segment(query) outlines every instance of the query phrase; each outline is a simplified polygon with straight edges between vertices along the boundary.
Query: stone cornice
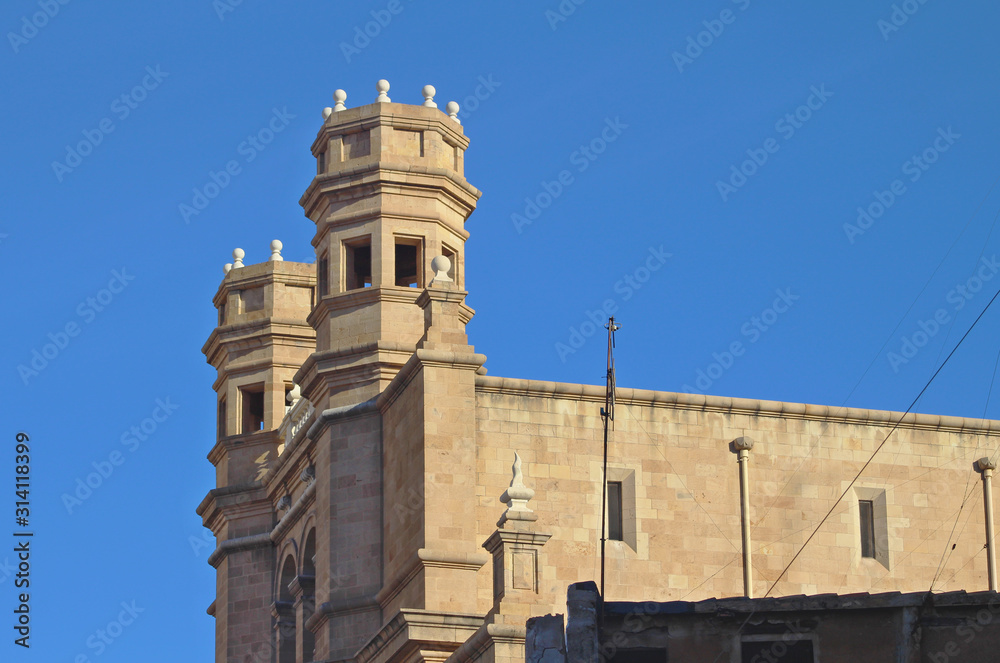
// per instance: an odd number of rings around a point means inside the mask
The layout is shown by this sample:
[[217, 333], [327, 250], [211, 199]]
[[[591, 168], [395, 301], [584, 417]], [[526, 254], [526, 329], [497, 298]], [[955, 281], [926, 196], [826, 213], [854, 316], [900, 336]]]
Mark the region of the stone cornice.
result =
[[238, 447], [263, 447], [268, 446], [277, 448], [281, 441], [274, 430], [258, 431], [223, 437], [217, 441], [207, 455], [207, 459], [214, 465], [218, 465], [224, 454]]
[[476, 372], [486, 362], [486, 356], [475, 352], [460, 353], [429, 349], [417, 349], [396, 375], [383, 392], [378, 396], [377, 401], [379, 410], [384, 413], [418, 373], [418, 369], [424, 366], [457, 368]]
[[[1000, 421], [913, 413], [904, 416], [898, 412], [771, 401], [622, 388], [616, 390], [616, 402], [621, 404], [682, 410], [711, 412], [803, 420], [810, 420], [883, 427], [899, 424], [900, 428], [961, 433], [1000, 435]], [[600, 386], [517, 379], [476, 375], [476, 393], [564, 399], [600, 403], [605, 401], [605, 386]]]
[[356, 417], [366, 416], [378, 411], [375, 405], [375, 399], [369, 399], [369, 400], [358, 404], [327, 409], [322, 411], [316, 418], [315, 422], [311, 425], [307, 433], [307, 437], [314, 440], [326, 426], [335, 421], [341, 421]]
[[485, 623], [457, 649], [445, 662], [462, 663], [479, 660], [483, 653], [487, 651], [493, 644], [498, 642], [506, 644], [524, 645], [526, 636], [526, 627], [503, 624]]
[[213, 553], [208, 557], [208, 563], [217, 569], [226, 556], [238, 552], [268, 547], [274, 547], [267, 532], [231, 539], [221, 542]]
[[270, 501], [263, 489], [263, 482], [256, 481], [248, 483], [211, 489], [197, 508], [196, 513], [202, 517], [204, 526], [216, 532], [222, 518], [240, 517], [264, 515], [272, 512]]
[[[406, 653], [421, 651], [453, 652], [483, 625], [483, 616], [412, 609], [402, 609], [354, 655], [356, 663], [386, 663], [392, 660], [412, 660]], [[449, 640], [444, 640], [441, 636], [448, 636]]]
[[383, 373], [389, 370], [392, 376], [410, 358], [414, 351], [413, 345], [382, 341], [370, 342], [310, 354], [294, 376], [294, 381], [301, 386], [304, 394], [309, 398], [315, 385], [322, 379], [329, 380], [329, 374], [336, 372], [341, 380], [348, 380], [355, 385], [380, 379]]
[[317, 231], [310, 243], [317, 249], [332, 226], [342, 229], [349, 227], [362, 228], [365, 224], [378, 222], [382, 220], [392, 220], [404, 222], [413, 222], [434, 224], [456, 234], [464, 240], [468, 240], [470, 233], [462, 227], [456, 227], [448, 223], [437, 214], [433, 215], [423, 214], [415, 210], [404, 213], [383, 209], [360, 209], [362, 210], [342, 211], [324, 217], [317, 225]]
[[273, 283], [279, 283], [312, 287], [316, 283], [315, 265], [311, 263], [300, 263], [292, 261], [283, 260], [281, 261], [269, 261], [248, 265], [241, 268], [234, 269], [224, 276], [212, 300], [216, 307], [222, 304], [229, 291], [255, 287]]
[[380, 606], [385, 606], [395, 598], [423, 568], [431, 567], [452, 569], [477, 571], [490, 561], [490, 555], [476, 552], [466, 553], [433, 550], [421, 548], [402, 566], [392, 578], [384, 582], [382, 588], [375, 597]]
[[492, 554], [504, 545], [510, 545], [514, 548], [541, 547], [551, 538], [551, 534], [533, 532], [529, 531], [510, 531], [502, 529], [498, 529], [481, 545]]
[[373, 287], [361, 288], [339, 293], [327, 295], [319, 299], [316, 306], [305, 320], [311, 326], [318, 326], [319, 322], [334, 314], [341, 315], [353, 309], [358, 309], [376, 303], [382, 302], [414, 304], [421, 293], [420, 290], [395, 286]]
[[370, 129], [379, 126], [391, 126], [398, 129], [419, 130], [436, 130], [464, 150], [469, 146], [469, 140], [464, 134], [464, 128], [459, 124], [454, 122], [439, 109], [407, 104], [387, 102], [375, 102], [366, 105], [347, 108], [332, 115], [322, 124], [311, 147], [314, 158], [318, 156], [325, 146], [324, 139], [332, 135], [342, 135]]
[[[279, 345], [293, 345], [302, 340], [314, 347], [316, 334], [314, 329], [304, 320], [277, 318], [261, 318], [261, 319], [237, 322], [214, 328], [201, 349], [209, 364], [218, 367], [221, 362], [220, 354], [233, 348], [249, 350]], [[289, 338], [293, 343], [288, 343]]]
[[[314, 177], [299, 201], [307, 217], [312, 218], [330, 196], [349, 194], [366, 197], [379, 194], [384, 187], [428, 190], [453, 201], [459, 206], [463, 215], [467, 217], [475, 207], [477, 201], [482, 195], [480, 191], [467, 182], [463, 176], [451, 169], [421, 165], [380, 161], [380, 154], [350, 160], [350, 165], [333, 172]], [[417, 195], [412, 191], [408, 191], [406, 195]], [[360, 187], [363, 191], [355, 193]]]

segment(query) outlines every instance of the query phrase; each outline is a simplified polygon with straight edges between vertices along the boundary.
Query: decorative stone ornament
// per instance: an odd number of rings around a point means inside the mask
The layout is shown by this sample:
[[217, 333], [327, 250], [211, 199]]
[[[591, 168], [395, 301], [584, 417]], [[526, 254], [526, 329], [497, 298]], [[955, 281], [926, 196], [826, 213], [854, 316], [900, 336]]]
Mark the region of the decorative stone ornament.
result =
[[333, 108], [329, 107], [325, 107], [322, 112], [322, 118], [323, 120], [327, 120], [333, 113]]
[[347, 109], [346, 108], [345, 103], [347, 96], [346, 92], [342, 89], [338, 89], [333, 92], [333, 97], [335, 104], [333, 108], [333, 112], [339, 112]]
[[270, 244], [271, 254], [270, 261], [283, 261], [281, 253], [283, 246], [282, 242], [279, 240], [273, 240]]
[[294, 405], [301, 397], [301, 389], [299, 385], [293, 383], [293, 387], [289, 392], [286, 397], [286, 399], [289, 405]]
[[424, 97], [424, 101], [422, 105], [425, 107], [437, 108], [437, 104], [432, 100], [436, 93], [436, 89], [431, 85], [425, 85], [422, 90], [422, 93]]
[[309, 484], [315, 481], [315, 467], [311, 465], [303, 470], [300, 475], [300, 479], [305, 483]]
[[225, 264], [224, 265], [224, 274], [228, 275], [228, 274], [231, 270], [233, 268], [233, 264], [231, 263], [227, 263]]
[[460, 109], [459, 103], [453, 101], [449, 101], [446, 106], [446, 110], [450, 118], [456, 122], [456, 123], [461, 124], [461, 122], [458, 117], [458, 113]]
[[277, 507], [278, 512], [283, 511], [290, 509], [292, 505], [292, 499], [290, 495], [284, 495], [278, 500]]
[[451, 283], [454, 281], [447, 275], [452, 265], [450, 259], [443, 255], [439, 255], [432, 260], [431, 266], [435, 274], [430, 283], [431, 286], [437, 283]]
[[243, 259], [245, 256], [244, 250], [240, 248], [235, 248], [232, 255], [234, 260], [232, 264], [232, 269], [236, 269], [244, 267]]
[[376, 89], [378, 92], [378, 96], [375, 102], [384, 103], [392, 102], [387, 93], [390, 88], [390, 85], [388, 81], [384, 79], [380, 79], [376, 84]]
[[500, 501], [508, 506], [498, 525], [502, 526], [507, 520], [527, 520], [532, 521], [538, 518], [526, 504], [534, 497], [535, 492], [524, 485], [522, 469], [522, 461], [519, 455], [515, 452], [515, 458], [512, 468], [513, 475], [510, 485], [500, 497]]

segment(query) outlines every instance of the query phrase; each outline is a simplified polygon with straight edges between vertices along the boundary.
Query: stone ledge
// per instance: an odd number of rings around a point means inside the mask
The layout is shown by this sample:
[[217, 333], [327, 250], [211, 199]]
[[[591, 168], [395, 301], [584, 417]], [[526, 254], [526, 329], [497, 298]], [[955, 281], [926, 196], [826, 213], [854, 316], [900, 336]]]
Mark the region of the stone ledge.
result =
[[412, 656], [420, 652], [434, 652], [439, 654], [432, 660], [442, 660], [448, 657], [472, 636], [483, 625], [483, 617], [478, 615], [439, 612], [413, 609], [402, 609], [391, 619], [357, 653], [354, 658], [357, 663], [386, 663], [393, 660], [413, 660]]
[[[617, 388], [616, 401], [621, 404], [790, 419], [823, 421], [872, 426], [893, 426], [898, 424], [900, 428], [995, 435], [1000, 435], [1000, 421], [950, 416], [899, 412], [704, 395], [623, 388]], [[598, 403], [603, 403], [607, 394], [604, 386], [552, 382], [476, 375], [476, 393], [560, 398]]]
[[209, 557], [207, 561], [211, 565], [217, 569], [225, 557], [233, 553], [267, 547], [273, 547], [270, 537], [268, 533], [262, 533], [226, 540], [219, 544], [217, 548]]

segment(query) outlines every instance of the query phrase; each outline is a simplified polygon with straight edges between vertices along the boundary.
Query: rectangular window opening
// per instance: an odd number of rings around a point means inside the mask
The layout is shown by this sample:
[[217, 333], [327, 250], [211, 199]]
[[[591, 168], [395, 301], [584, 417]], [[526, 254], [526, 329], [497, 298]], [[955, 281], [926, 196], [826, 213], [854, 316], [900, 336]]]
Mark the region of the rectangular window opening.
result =
[[241, 388], [242, 412], [241, 433], [246, 434], [264, 430], [264, 389], [262, 384], [249, 387]]
[[218, 436], [220, 439], [227, 436], [227, 420], [226, 400], [224, 396], [218, 400], [218, 416], [217, 420], [218, 432]]
[[326, 171], [326, 151], [320, 153], [318, 161], [318, 174], [324, 174]]
[[608, 540], [624, 541], [623, 522], [622, 499], [622, 481], [610, 481], [607, 483], [608, 519]]
[[346, 290], [372, 287], [372, 270], [371, 247], [370, 238], [360, 242], [346, 245]]
[[457, 287], [458, 283], [456, 275], [458, 268], [458, 256], [456, 251], [446, 246], [442, 246], [442, 253], [450, 262], [451, 266], [447, 273]]
[[224, 301], [220, 306], [218, 310], [219, 314], [219, 326], [224, 326], [226, 319], [226, 304]]
[[874, 518], [874, 504], [872, 500], [859, 500], [861, 544], [862, 557], [869, 558], [876, 558]]
[[318, 273], [317, 278], [318, 284], [319, 296], [322, 297], [329, 293], [329, 261], [327, 256], [324, 252], [317, 261], [317, 269]]
[[419, 246], [415, 241], [397, 240], [395, 246], [395, 286], [416, 288], [420, 287], [420, 276], [418, 266], [420, 262], [419, 255]]

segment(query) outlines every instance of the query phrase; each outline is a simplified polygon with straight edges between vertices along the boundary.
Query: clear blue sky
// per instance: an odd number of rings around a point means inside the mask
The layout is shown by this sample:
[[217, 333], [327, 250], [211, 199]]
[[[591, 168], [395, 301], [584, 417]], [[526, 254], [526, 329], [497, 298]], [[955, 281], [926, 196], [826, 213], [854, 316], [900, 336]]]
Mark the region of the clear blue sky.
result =
[[[48, 661], [212, 660], [214, 578], [195, 508], [215, 479], [206, 455], [214, 440], [213, 372], [199, 351], [217, 319], [211, 301], [233, 247], [245, 248], [248, 263], [267, 259], [270, 239], [282, 239], [288, 260], [311, 261], [313, 228], [296, 203], [315, 172], [309, 149], [334, 88], [344, 88], [349, 107], [374, 101], [376, 79], [389, 79], [393, 101], [419, 103], [422, 85], [436, 85], [439, 104], [459, 100], [468, 137], [467, 179], [485, 193], [467, 226], [468, 303], [478, 311], [469, 336], [495, 375], [590, 383], [602, 381], [605, 343], [584, 323], [607, 302], [624, 325], [617, 339], [620, 386], [904, 410], [1000, 285], [991, 262], [1000, 251], [998, 164], [997, 7], [967, 1], [898, 3], [853, 0], [828, 4], [721, 0], [678, 8], [661, 3], [562, 1], [509, 3], [244, 1], [226, 12], [210, 0], [161, 3], [9, 0], [0, 11], [3, 122], [0, 239], [4, 310], [2, 353], [4, 408], [2, 535], [13, 528], [13, 438], [20, 429], [31, 435], [32, 650], [24, 657], [5, 622], [4, 659]], [[919, 412], [1000, 417], [999, 397], [986, 404], [996, 361], [1000, 311], [991, 309], [919, 403]], [[242, 171], [187, 225], [177, 209], [233, 158]], [[295, 117], [251, 162], [239, 145], [268, 123], [274, 109]], [[67, 510], [62, 497], [114, 454], [119, 465], [87, 499]], [[0, 609], [10, 622], [15, 591], [0, 551]], [[65, 344], [36, 375], [24, 372], [51, 335]], [[154, 415], [162, 419], [142, 441], [128, 431]], [[99, 630], [117, 634], [101, 651]], [[142, 609], [135, 618], [123, 612], [122, 601]]]

